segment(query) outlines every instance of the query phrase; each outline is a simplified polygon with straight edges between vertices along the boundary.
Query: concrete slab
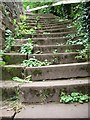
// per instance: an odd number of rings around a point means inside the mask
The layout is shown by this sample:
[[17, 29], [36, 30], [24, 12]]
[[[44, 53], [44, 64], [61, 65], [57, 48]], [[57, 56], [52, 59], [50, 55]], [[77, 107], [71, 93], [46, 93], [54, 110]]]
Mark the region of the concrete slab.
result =
[[[43, 61], [47, 59], [50, 63], [51, 61], [51, 64], [59, 64], [72, 63], [78, 62], [77, 58], [76, 60], [75, 57], [75, 56], [79, 54], [76, 52], [71, 52], [69, 53], [53, 53], [55, 54], [51, 53], [43, 54], [38, 54], [28, 55], [28, 59], [33, 57], [34, 55], [35, 57], [35, 58], [41, 61]], [[80, 60], [80, 62], [81, 62], [81, 61]]]
[[19, 53], [4, 53], [3, 58], [3, 59], [6, 63], [7, 65], [12, 64], [20, 64], [24, 61], [23, 60], [27, 59], [27, 55]]
[[12, 120], [12, 119], [14, 116], [15, 112], [12, 110], [6, 109], [5, 107], [1, 107], [0, 110], [0, 119], [3, 120]]
[[90, 67], [89, 65], [90, 63], [88, 62], [83, 62], [81, 63], [76, 63], [64, 64], [52, 65], [48, 66], [36, 67], [26, 67], [26, 71], [25, 72], [26, 76], [31, 75], [32, 75], [32, 79], [33, 81], [40, 80], [38, 81], [43, 80], [52, 80], [56, 79], [69, 78], [82, 77], [86, 77], [84, 76], [88, 77], [89, 75], [90, 70], [89, 67]]
[[12, 80], [12, 78], [18, 76], [16, 77], [24, 78], [24, 73], [23, 75], [24, 71], [24, 66], [20, 65], [6, 65], [1, 67], [0, 68], [1, 70], [2, 68], [2, 80]]
[[[61, 53], [66, 51], [64, 50], [72, 50], [70, 51], [80, 50], [84, 48], [83, 45], [37, 45], [39, 46], [34, 46], [33, 51], [33, 53], [37, 53], [35, 52], [39, 51], [43, 53], [52, 53], [56, 50], [57, 53]], [[19, 51], [21, 47], [21, 45], [13, 45], [12, 47], [12, 51], [19, 52]]]
[[63, 53], [67, 50], [70, 50], [75, 52], [76, 50], [80, 50], [84, 47], [81, 45], [37, 45], [39, 46], [34, 46], [33, 50], [35, 54], [38, 50], [39, 51], [43, 53], [54, 53], [56, 50], [56, 53]]
[[38, 82], [34, 82], [29, 84], [29, 83], [21, 85], [20, 88], [20, 92], [21, 90], [20, 94], [21, 100], [23, 103], [41, 103], [56, 102], [60, 102], [60, 95], [62, 91], [67, 91], [65, 92], [70, 93], [74, 91], [83, 93], [84, 94], [89, 94], [89, 89], [88, 89], [90, 85], [88, 80], [87, 78], [84, 80], [76, 79], [68, 80], [48, 81]]
[[17, 93], [17, 92], [19, 89], [19, 85], [20, 83], [12, 81], [2, 81], [4, 80], [0, 81], [0, 92], [2, 92], [2, 98], [3, 100], [7, 98], [14, 97]]
[[60, 118], [88, 118], [88, 117], [90, 118], [88, 111], [89, 112], [90, 103], [80, 104], [60, 104], [50, 103], [52, 104], [37, 105], [32, 105], [26, 106], [26, 108], [24, 109], [19, 113], [15, 116], [14, 120], [24, 120], [28, 119], [30, 120], [35, 119], [39, 119], [43, 118], [45, 119], [49, 118], [47, 119], [53, 118], [51, 119]]

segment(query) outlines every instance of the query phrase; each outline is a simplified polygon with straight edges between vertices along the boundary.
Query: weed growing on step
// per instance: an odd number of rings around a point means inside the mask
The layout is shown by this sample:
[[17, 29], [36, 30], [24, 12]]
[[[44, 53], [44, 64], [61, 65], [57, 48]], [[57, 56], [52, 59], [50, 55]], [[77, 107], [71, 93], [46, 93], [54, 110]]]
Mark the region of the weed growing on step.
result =
[[75, 58], [77, 59], [81, 59], [84, 60], [82, 59], [89, 60], [90, 58], [90, 44], [87, 44], [85, 48], [85, 49], [77, 51], [79, 52], [79, 56], [78, 54]]
[[89, 102], [90, 100], [90, 96], [86, 95], [88, 94], [84, 94], [77, 92], [72, 92], [71, 94], [67, 94], [64, 92], [62, 92], [60, 96], [60, 102], [63, 103], [72, 103], [76, 102], [80, 103]]
[[53, 49], [53, 54], [59, 53], [58, 52], [58, 50], [56, 48], [54, 51]]
[[12, 80], [17, 82], [24, 83], [31, 83], [32, 81], [32, 76], [30, 75], [28, 76], [24, 79], [18, 78], [20, 77], [13, 77]]
[[2, 57], [4, 53], [1, 49], [0, 51], [0, 66], [2, 66], [6, 64], [5, 61], [4, 62]]
[[21, 48], [20, 53], [25, 54], [32, 54], [33, 52], [33, 43], [32, 39], [29, 38], [28, 41], [28, 43], [22, 45]]
[[15, 38], [21, 38], [25, 36], [27, 34], [33, 35], [35, 32], [36, 34], [36, 32], [35, 28], [28, 29], [28, 23], [27, 25], [26, 21], [28, 17], [24, 15], [25, 16], [21, 15], [23, 16], [20, 16], [20, 21], [17, 25], [15, 22], [16, 29], [15, 27]]
[[50, 34], [50, 32], [43, 32], [44, 35]]
[[5, 61], [4, 61], [0, 59], [0, 66], [2, 66], [6, 64]]
[[70, 52], [74, 52], [72, 50], [68, 49], [65, 50], [66, 53]]
[[14, 38], [11, 30], [7, 29], [5, 32], [5, 47], [4, 52], [9, 52], [11, 50], [11, 46], [14, 44], [15, 40]]
[[44, 62], [38, 60], [34, 58], [30, 58], [29, 60], [24, 60], [22, 64], [25, 66], [30, 67], [37, 67], [50, 65], [51, 63], [46, 60], [42, 61]]
[[[17, 113], [21, 111], [23, 107], [24, 109], [25, 106], [20, 102], [19, 97], [19, 91], [15, 91], [17, 92], [15, 96], [14, 94], [14, 96], [4, 100], [3, 102], [3, 106], [4, 105], [6, 110], [9, 111], [14, 110], [15, 113]], [[4, 109], [4, 107], [0, 108], [3, 109]], [[7, 107], [6, 108], [6, 106], [7, 106]]]

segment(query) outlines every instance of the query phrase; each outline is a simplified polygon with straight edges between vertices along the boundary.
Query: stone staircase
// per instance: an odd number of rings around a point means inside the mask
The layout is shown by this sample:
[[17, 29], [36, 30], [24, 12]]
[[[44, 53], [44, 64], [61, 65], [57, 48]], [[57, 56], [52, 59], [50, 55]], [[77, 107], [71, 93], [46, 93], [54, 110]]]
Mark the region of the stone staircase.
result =
[[[45, 14], [40, 16], [38, 20], [39, 25], [41, 25], [41, 28], [37, 30], [37, 31], [32, 37], [30, 34], [24, 35], [25, 36], [21, 39], [16, 39], [16, 43], [12, 46], [11, 51], [10, 53], [4, 53], [3, 59], [8, 64], [0, 68], [2, 71], [2, 82], [0, 82], [0, 89], [2, 89], [3, 97], [4, 98], [8, 97], [7, 98], [11, 97], [15, 95], [17, 90], [19, 90], [20, 94], [20, 101], [25, 104], [35, 104], [39, 103], [40, 104], [45, 103], [49, 103], [53, 102], [51, 106], [56, 104], [56, 101], [59, 105], [61, 91], [64, 91], [68, 93], [75, 92], [79, 92], [86, 93], [90, 94], [88, 90], [89, 84], [88, 80], [90, 76], [89, 75], [90, 70], [89, 69], [89, 62], [84, 60], [79, 60], [74, 57], [79, 53], [75, 50], [78, 50], [83, 49], [84, 45], [67, 45], [66, 43], [68, 39], [66, 36], [69, 34], [73, 34], [76, 33], [76, 29], [72, 27], [73, 28], [71, 28], [66, 27], [71, 24], [71, 20], [58, 20], [58, 17], [55, 16], [51, 14]], [[21, 64], [23, 60], [28, 60], [28, 59], [33, 57], [33, 56], [37, 59], [41, 61], [43, 61], [46, 59], [52, 63], [51, 65], [38, 67], [26, 67], [22, 65]], [[29, 55], [30, 54], [22, 54], [20, 53], [20, 49], [22, 45], [28, 42], [28, 38], [30, 38], [31, 36], [34, 44], [33, 54]], [[22, 84], [12, 81], [13, 76], [14, 77], [19, 77], [23, 79], [30, 75], [32, 75], [32, 82], [30, 83], [24, 83]], [[37, 25], [37, 23], [36, 19], [37, 15], [32, 15], [28, 13], [26, 15], [30, 16], [29, 17], [27, 21], [29, 28]], [[19, 120], [18, 116], [17, 118], [16, 116], [15, 120]], [[78, 38], [73, 38], [74, 41]], [[72, 51], [70, 52], [66, 52], [67, 50]], [[72, 118], [74, 117], [72, 116], [68, 116]]]

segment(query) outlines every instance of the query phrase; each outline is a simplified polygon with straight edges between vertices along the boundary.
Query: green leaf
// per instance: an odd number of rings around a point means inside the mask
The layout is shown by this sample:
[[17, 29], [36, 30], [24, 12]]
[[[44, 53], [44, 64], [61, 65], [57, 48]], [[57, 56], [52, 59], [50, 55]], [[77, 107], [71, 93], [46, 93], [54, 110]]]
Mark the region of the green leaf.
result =
[[0, 66], [6, 65], [5, 64], [5, 62], [4, 61], [0, 61]]
[[12, 80], [22, 83], [27, 83], [31, 82], [31, 81], [19, 78], [20, 77], [13, 77]]

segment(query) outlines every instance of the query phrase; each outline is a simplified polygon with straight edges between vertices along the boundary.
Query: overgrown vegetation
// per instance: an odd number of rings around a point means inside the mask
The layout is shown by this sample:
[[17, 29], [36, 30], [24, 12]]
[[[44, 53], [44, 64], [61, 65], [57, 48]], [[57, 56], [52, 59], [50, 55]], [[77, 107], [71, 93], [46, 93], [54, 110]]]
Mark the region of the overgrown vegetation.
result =
[[5, 61], [3, 61], [2, 57], [4, 53], [1, 49], [0, 52], [0, 66], [1, 66], [5, 65]]
[[36, 30], [35, 26], [34, 28], [28, 28], [27, 22], [25, 21], [29, 18], [27, 16], [23, 15], [20, 16], [20, 21], [17, 25], [14, 19], [14, 21], [15, 27], [16, 25], [15, 32], [15, 38], [22, 38], [27, 34], [34, 35], [32, 34], [36, 33], [36, 32], [35, 28]]
[[30, 75], [28, 76], [23, 79], [22, 79], [18, 77], [13, 77], [12, 80], [18, 82], [23, 83], [27, 83], [32, 82], [32, 76]]
[[4, 52], [9, 52], [11, 49], [12, 44], [13, 45], [15, 41], [12, 31], [8, 29], [6, 29], [5, 34], [5, 45]]
[[46, 60], [42, 61], [44, 62], [38, 60], [34, 58], [30, 58], [29, 60], [24, 60], [22, 64], [25, 66], [30, 67], [37, 67], [50, 65], [51, 63]]
[[[83, 2], [79, 3], [66, 5], [61, 5], [53, 7], [50, 6], [50, 7], [36, 11], [34, 12], [38, 13], [36, 12], [41, 13], [52, 13], [60, 17], [60, 19], [71, 19], [73, 22], [73, 24], [67, 27], [71, 27], [73, 26], [77, 28], [77, 33], [73, 35], [72, 34], [68, 35], [69, 41], [68, 40], [67, 44], [82, 44], [84, 47], [84, 49], [79, 51], [79, 55], [76, 57], [79, 59], [84, 59], [89, 60], [90, 52], [89, 47], [90, 49], [90, 42], [89, 44], [90, 35], [90, 31], [89, 26], [90, 28], [89, 21], [90, 16], [89, 11], [90, 9], [89, 4], [90, 3], [82, 3]], [[52, 3], [55, 1], [44, 2], [46, 1], [40, 2], [36, 2], [38, 3], [32, 2], [27, 1], [29, 0], [24, 0], [24, 6], [25, 10], [28, 5], [31, 8], [29, 9], [34, 8], [38, 6], [47, 5], [53, 4]], [[89, 5], [87, 6], [86, 4], [87, 4]], [[74, 39], [75, 38], [77, 39]]]
[[88, 102], [90, 101], [90, 96], [86, 95], [88, 94], [84, 94], [77, 92], [72, 92], [71, 94], [67, 94], [64, 92], [62, 92], [60, 96], [60, 102], [63, 103], [72, 103], [77, 102], [81, 103]]
[[[47, 0], [49, 1], [43, 0], [38, 1], [40, 2], [36, 1], [38, 2], [33, 2], [32, 0], [32, 2], [28, 0], [23, 0], [23, 4], [25, 11], [27, 7], [27, 6], [31, 9], [37, 7], [44, 6], [45, 5], [49, 5], [49, 6], [55, 1], [53, 0]], [[35, 13], [50, 13], [51, 9], [51, 7], [46, 8], [42, 9], [35, 11], [33, 12]]]
[[23, 54], [32, 54], [33, 52], [33, 44], [32, 39], [29, 38], [28, 41], [28, 43], [22, 45], [21, 48], [20, 52]]
[[[72, 5], [72, 14], [71, 14], [73, 17], [73, 27], [74, 25], [77, 29], [77, 34], [73, 36], [70, 36], [70, 41], [69, 39], [68, 44], [81, 44], [85, 47], [83, 48], [85, 49], [79, 50], [79, 55], [77, 56], [75, 57], [79, 59], [84, 59], [89, 60], [90, 52], [89, 48], [90, 48], [89, 38], [90, 40], [89, 36], [89, 32], [87, 26], [87, 24], [85, 27], [86, 22], [85, 24], [85, 21], [89, 15], [87, 9], [89, 8], [85, 8], [85, 4], [87, 3], [82, 3], [78, 4], [76, 7], [76, 5]], [[76, 40], [73, 40], [73, 38], [75, 38], [76, 36]]]

